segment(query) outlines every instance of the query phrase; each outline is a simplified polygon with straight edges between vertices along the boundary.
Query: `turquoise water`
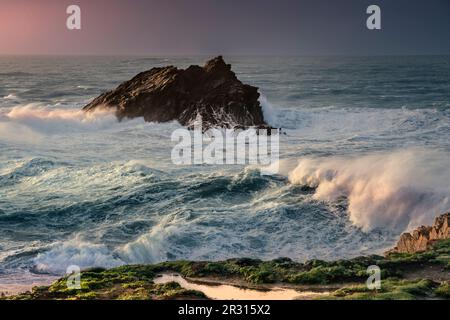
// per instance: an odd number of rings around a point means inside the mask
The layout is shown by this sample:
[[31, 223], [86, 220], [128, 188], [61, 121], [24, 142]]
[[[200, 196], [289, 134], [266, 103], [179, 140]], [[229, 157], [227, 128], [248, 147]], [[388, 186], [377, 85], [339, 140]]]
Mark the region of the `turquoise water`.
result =
[[170, 159], [173, 144], [170, 140], [171, 132], [180, 127], [177, 123], [157, 124], [145, 123], [140, 119], [118, 123], [112, 114], [101, 113], [88, 116], [79, 111], [91, 99], [141, 71], [157, 66], [172, 64], [182, 67], [204, 63], [208, 57], [176, 58], [77, 57], [0, 57], [0, 284], [30, 283], [46, 277], [63, 274], [69, 265], [110, 267], [127, 263], [149, 263], [175, 259], [214, 260], [241, 256], [268, 259], [282, 256], [301, 261], [312, 258], [333, 259], [380, 252], [393, 245], [401, 231], [432, 221], [435, 216], [448, 209], [450, 169], [450, 56], [429, 57], [315, 57], [225, 57], [242, 81], [260, 87], [265, 116], [272, 125], [283, 128], [287, 134], [281, 137], [279, 174], [265, 177], [256, 166], [174, 166]]

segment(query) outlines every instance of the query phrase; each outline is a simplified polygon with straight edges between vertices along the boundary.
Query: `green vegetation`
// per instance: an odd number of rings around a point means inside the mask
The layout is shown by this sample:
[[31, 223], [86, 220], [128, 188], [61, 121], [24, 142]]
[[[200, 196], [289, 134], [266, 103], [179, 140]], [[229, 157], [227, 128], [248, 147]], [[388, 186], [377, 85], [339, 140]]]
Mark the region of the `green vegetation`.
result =
[[40, 300], [56, 299], [79, 300], [104, 299], [112, 300], [148, 300], [175, 299], [179, 298], [190, 299], [205, 299], [204, 293], [183, 289], [178, 283], [156, 284], [152, 281], [155, 276], [154, 269], [160, 269], [156, 266], [138, 266], [124, 266], [108, 270], [100, 269], [93, 269], [85, 271], [81, 275], [81, 289], [69, 289], [67, 285], [67, 278], [63, 278], [56, 281], [49, 287], [36, 287], [30, 292], [10, 298], [10, 299], [23, 300], [35, 299]]
[[397, 253], [391, 254], [384, 260], [384, 264], [391, 267], [397, 264], [400, 265], [411, 265], [423, 263], [433, 263], [437, 264], [442, 265], [448, 270], [450, 270], [450, 239], [445, 239], [447, 240], [442, 240], [436, 243], [431, 250], [421, 253]]
[[439, 286], [439, 284], [430, 280], [414, 280], [410, 281], [406, 280], [401, 280], [390, 279], [382, 281], [381, 289], [377, 290], [369, 290], [366, 285], [361, 285], [341, 288], [329, 296], [323, 297], [320, 299], [332, 299], [355, 300], [408, 300], [433, 298], [437, 295], [435, 291]]
[[[392, 254], [387, 257], [371, 256], [330, 262], [315, 260], [304, 263], [297, 263], [287, 258], [282, 258], [271, 261], [264, 261], [245, 258], [228, 260], [221, 262], [199, 262], [183, 261], [167, 262], [154, 265], [129, 265], [108, 270], [96, 268], [81, 272], [81, 290], [71, 290], [67, 288], [67, 278], [58, 280], [48, 287], [35, 287], [32, 292], [16, 296], [8, 299], [129, 299], [206, 299], [203, 293], [184, 289], [176, 283], [156, 284], [152, 281], [157, 274], [167, 272], [176, 272], [186, 277], [201, 278], [215, 278], [222, 281], [233, 279], [255, 284], [284, 283], [294, 285], [337, 285], [343, 287], [332, 294], [325, 299], [414, 299], [437, 298], [450, 299], [450, 282], [441, 282], [434, 278], [437, 274], [450, 277], [450, 240], [439, 241], [429, 252], [413, 254]], [[382, 289], [375, 291], [368, 290], [365, 285], [367, 268], [372, 265], [378, 265], [382, 271]], [[423, 279], [410, 278], [414, 273], [420, 271]], [[426, 274], [431, 268], [435, 273]], [[357, 283], [362, 285], [351, 285]]]
[[446, 299], [450, 299], [450, 282], [446, 281], [448, 282], [444, 282], [435, 290], [435, 294], [439, 297]]

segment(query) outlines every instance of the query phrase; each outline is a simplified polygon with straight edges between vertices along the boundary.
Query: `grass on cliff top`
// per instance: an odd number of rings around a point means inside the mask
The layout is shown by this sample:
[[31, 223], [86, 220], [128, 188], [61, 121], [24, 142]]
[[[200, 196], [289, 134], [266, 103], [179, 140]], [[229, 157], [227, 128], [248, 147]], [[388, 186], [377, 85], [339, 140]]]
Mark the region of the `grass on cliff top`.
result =
[[410, 280], [388, 279], [383, 281], [379, 290], [369, 290], [366, 285], [360, 285], [341, 288], [328, 296], [320, 297], [324, 300], [406, 300], [429, 299], [450, 299], [450, 287], [448, 282], [440, 283], [429, 280]]
[[391, 254], [385, 259], [385, 263], [391, 266], [398, 264], [409, 264], [432, 263], [443, 265], [446, 269], [450, 270], [450, 239], [445, 239], [447, 240], [442, 240], [435, 243], [431, 250], [421, 253], [395, 253]]
[[177, 272], [186, 277], [194, 277], [198, 278], [207, 277], [229, 278], [231, 277], [241, 279], [249, 283], [258, 284], [280, 282], [298, 284], [326, 284], [340, 282], [356, 281], [367, 278], [366, 270], [368, 266], [375, 264], [384, 258], [377, 256], [366, 257], [349, 260], [343, 260], [332, 262], [327, 262], [319, 260], [313, 260], [303, 264], [297, 263], [287, 258], [282, 258], [269, 261], [264, 261], [253, 259], [244, 258], [227, 260], [222, 262], [198, 262], [180, 261], [163, 263], [156, 266], [162, 271], [172, 271]]
[[256, 284], [280, 282], [298, 284], [328, 284], [367, 280], [367, 268], [372, 265], [376, 265], [381, 268], [383, 280], [390, 277], [402, 277], [405, 268], [421, 268], [427, 264], [434, 264], [450, 270], [450, 239], [438, 242], [429, 252], [410, 254], [393, 254], [388, 257], [383, 257], [375, 255], [347, 260], [341, 260], [330, 262], [318, 260], [312, 260], [303, 264], [294, 262], [287, 258], [282, 258], [271, 261], [264, 261], [244, 258], [240, 259], [232, 259], [221, 262], [194, 262], [186, 261], [168, 262], [157, 265], [155, 270], [164, 271], [175, 271], [187, 277], [219, 277], [223, 278], [234, 277]]

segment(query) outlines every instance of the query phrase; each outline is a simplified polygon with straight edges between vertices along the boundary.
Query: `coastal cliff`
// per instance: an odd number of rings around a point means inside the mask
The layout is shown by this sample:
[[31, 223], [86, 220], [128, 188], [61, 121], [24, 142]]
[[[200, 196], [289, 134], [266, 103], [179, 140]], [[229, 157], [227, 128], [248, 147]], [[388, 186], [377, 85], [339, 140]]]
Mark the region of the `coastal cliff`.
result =
[[140, 73], [132, 79], [123, 83], [115, 90], [102, 94], [82, 109], [87, 112], [105, 108], [115, 110], [118, 119], [143, 117], [147, 122], [167, 122], [176, 120], [182, 125], [191, 127], [197, 119], [201, 116], [203, 129], [207, 129], [212, 127], [231, 128], [242, 128], [255, 127], [260, 129], [269, 128], [264, 119], [262, 110], [259, 100], [258, 88], [242, 83], [231, 69], [231, 65], [225, 63], [223, 57], [219, 56], [207, 62], [203, 67], [193, 65], [184, 70], [171, 66], [156, 68]]
[[440, 240], [450, 239], [450, 213], [447, 213], [436, 218], [433, 226], [422, 226], [410, 233], [406, 233], [402, 234], [398, 242], [396, 247], [391, 250], [387, 252], [388, 255], [394, 253], [415, 253], [424, 252], [431, 249], [434, 244]]

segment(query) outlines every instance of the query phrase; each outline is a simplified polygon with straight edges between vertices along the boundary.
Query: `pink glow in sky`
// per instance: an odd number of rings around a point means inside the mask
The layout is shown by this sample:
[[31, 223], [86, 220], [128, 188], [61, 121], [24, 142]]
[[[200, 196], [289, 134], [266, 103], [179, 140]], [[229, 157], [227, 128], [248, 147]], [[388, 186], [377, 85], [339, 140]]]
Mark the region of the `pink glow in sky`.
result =
[[[194, 52], [200, 47], [209, 47], [204, 41], [210, 30], [203, 25], [198, 24], [197, 14], [203, 14], [203, 10], [199, 8], [191, 8], [190, 1], [182, 0], [174, 0], [170, 1], [162, 0], [57, 0], [0, 0], [0, 54], [134, 54], [138, 53], [152, 54]], [[66, 30], [66, 8], [73, 3], [81, 7], [82, 29], [74, 31]], [[207, 5], [209, 0], [195, 0], [199, 3], [203, 2]], [[209, 17], [205, 15], [204, 22]], [[195, 34], [194, 38], [190, 37]]]
[[[104, 0], [82, 1], [52, 0], [0, 0], [0, 54], [7, 54], [91, 54], [108, 53], [111, 49], [111, 53], [118, 53], [115, 44], [121, 36], [121, 32], [124, 28], [119, 21], [126, 23], [132, 19], [123, 5], [126, 1], [110, 1]], [[72, 4], [79, 4], [82, 9], [82, 30], [72, 31], [67, 30], [66, 25], [67, 14], [65, 9]]]
[[[450, 54], [450, 48], [450, 0], [376, 0], [382, 9], [383, 30], [378, 32], [368, 31], [366, 27], [366, 9], [374, 0], [148, 0], [0, 0], [0, 54], [71, 54], [112, 55], [217, 54], [400, 54]], [[82, 30], [70, 31], [66, 29], [66, 8], [73, 4], [81, 6]]]

